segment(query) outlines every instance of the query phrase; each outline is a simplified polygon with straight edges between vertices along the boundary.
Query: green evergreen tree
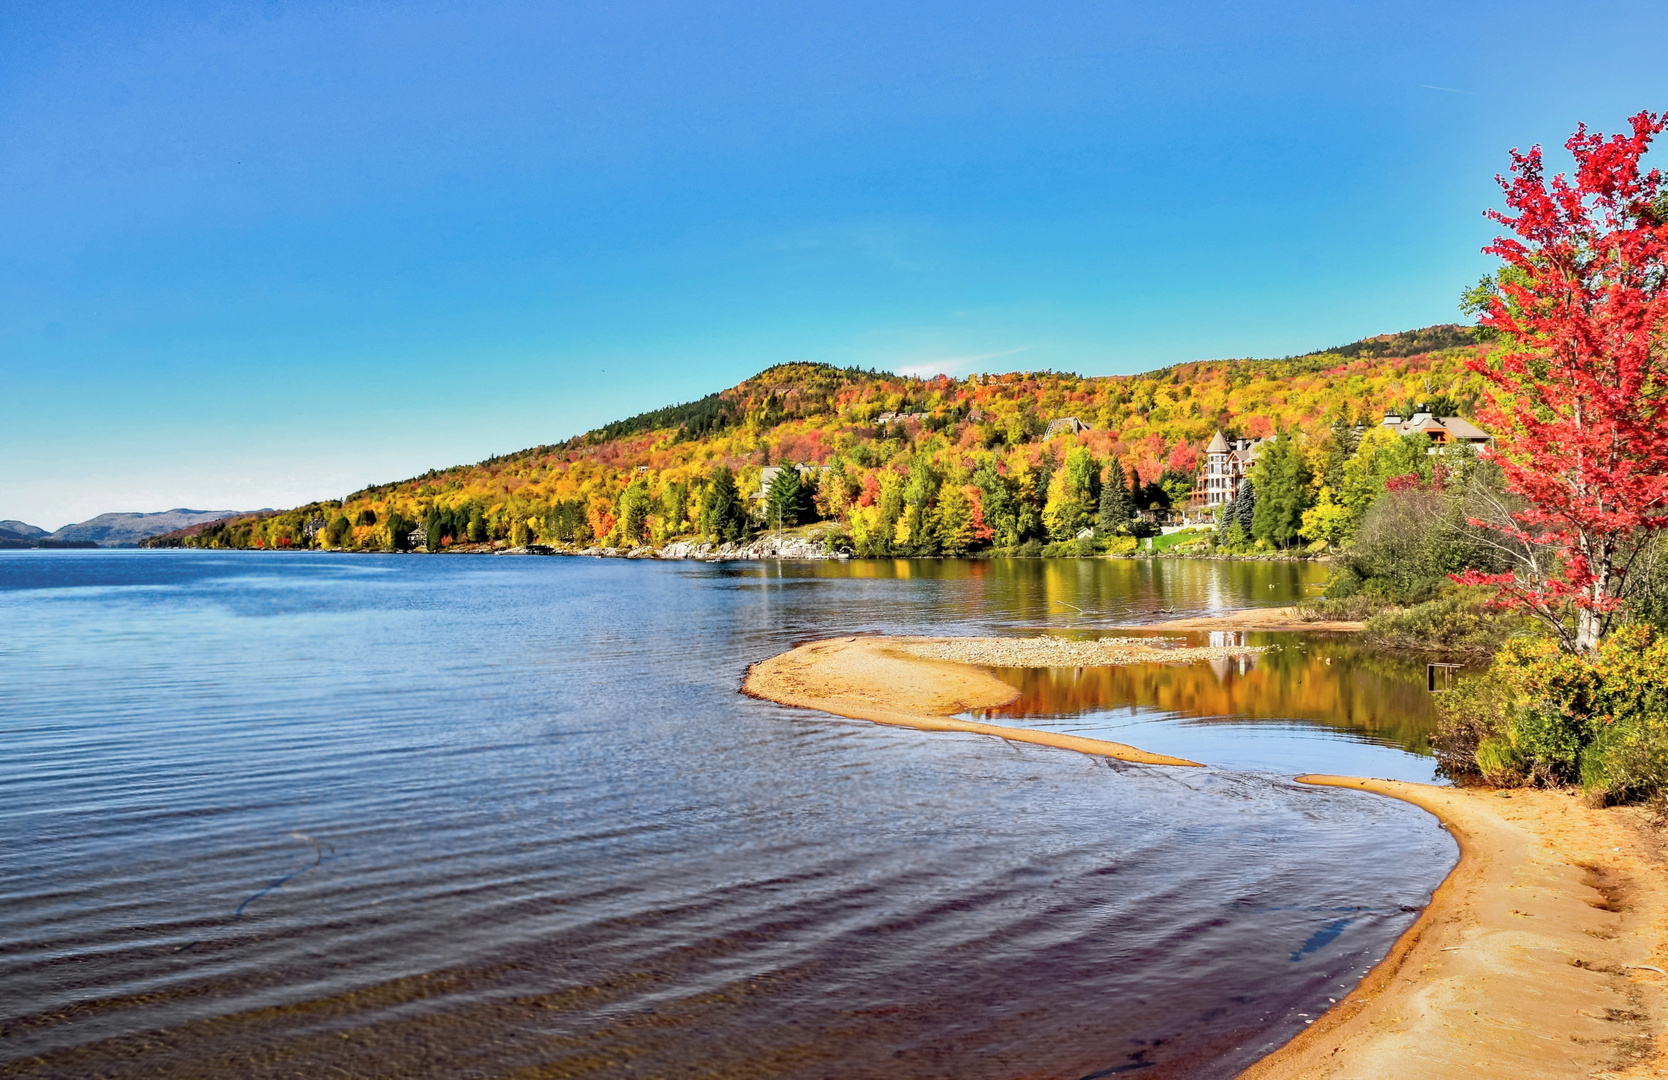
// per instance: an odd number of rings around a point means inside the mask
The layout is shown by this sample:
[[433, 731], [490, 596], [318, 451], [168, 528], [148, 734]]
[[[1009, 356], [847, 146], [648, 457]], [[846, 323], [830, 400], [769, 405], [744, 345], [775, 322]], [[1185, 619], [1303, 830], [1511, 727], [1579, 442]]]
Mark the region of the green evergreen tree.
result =
[[1257, 500], [1252, 519], [1251, 535], [1281, 549], [1297, 541], [1302, 524], [1302, 515], [1309, 505], [1309, 485], [1313, 475], [1300, 449], [1287, 433], [1281, 432], [1272, 443], [1264, 447], [1255, 468]]
[[1250, 477], [1242, 479], [1233, 504], [1233, 522], [1238, 526], [1242, 536], [1249, 539], [1252, 535], [1251, 528], [1258, 496], [1254, 482]]
[[1324, 483], [1335, 491], [1343, 490], [1343, 465], [1353, 456], [1360, 441], [1353, 422], [1347, 413], [1338, 416], [1331, 425], [1331, 445], [1327, 454], [1324, 470]]
[[1134, 507], [1126, 473], [1120, 460], [1114, 455], [1108, 467], [1106, 477], [1102, 484], [1099, 500], [1096, 526], [1098, 535], [1104, 537], [1114, 535], [1127, 526], [1134, 516]]
[[764, 499], [766, 528], [771, 529], [777, 527], [791, 527], [798, 524], [802, 501], [802, 482], [798, 470], [789, 464], [780, 467], [771, 482]]
[[720, 466], [713, 474], [703, 497], [701, 512], [701, 530], [704, 535], [721, 542], [733, 542], [745, 538], [749, 526], [747, 512], [739, 495], [733, 472], [726, 466]]
[[397, 512], [390, 512], [387, 519], [388, 541], [388, 550], [393, 551], [404, 550], [413, 524]]

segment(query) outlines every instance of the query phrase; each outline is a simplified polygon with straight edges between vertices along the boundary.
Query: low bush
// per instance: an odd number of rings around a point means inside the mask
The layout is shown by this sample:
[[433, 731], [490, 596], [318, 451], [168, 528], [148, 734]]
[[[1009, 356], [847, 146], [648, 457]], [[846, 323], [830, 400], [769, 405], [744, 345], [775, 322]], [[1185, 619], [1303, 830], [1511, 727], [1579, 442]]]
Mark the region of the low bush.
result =
[[1385, 610], [1384, 601], [1360, 593], [1342, 598], [1322, 597], [1305, 599], [1298, 606], [1298, 617], [1304, 622], [1329, 621], [1363, 621]]
[[1490, 608], [1486, 597], [1474, 590], [1456, 588], [1434, 599], [1403, 608], [1385, 608], [1371, 615], [1363, 628], [1366, 639], [1375, 645], [1410, 650], [1479, 656], [1490, 656], [1511, 636], [1527, 629], [1521, 616]]
[[1480, 779], [1498, 785], [1529, 783], [1549, 786], [1578, 784], [1601, 801], [1648, 799], [1668, 790], [1668, 639], [1646, 625], [1632, 625], [1610, 635], [1593, 658], [1560, 653], [1551, 641], [1516, 638], [1504, 643], [1486, 676], [1466, 680], [1438, 700], [1439, 726], [1433, 741], [1441, 773], [1458, 782]]

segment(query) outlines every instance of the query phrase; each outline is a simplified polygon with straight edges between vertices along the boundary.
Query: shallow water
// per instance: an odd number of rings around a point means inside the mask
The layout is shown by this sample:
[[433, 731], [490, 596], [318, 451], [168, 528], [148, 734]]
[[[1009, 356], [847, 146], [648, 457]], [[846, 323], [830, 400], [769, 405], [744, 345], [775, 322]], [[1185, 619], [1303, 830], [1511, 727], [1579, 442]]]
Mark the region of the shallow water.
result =
[[[1429, 816], [1396, 802], [1288, 782], [1328, 753], [1371, 754], [1378, 774], [1423, 768], [1413, 720], [1336, 704], [1407, 693], [1408, 674], [1342, 663], [1290, 669], [1336, 685], [1283, 696], [1243, 679], [1191, 711], [1161, 671], [1121, 699], [1110, 685], [1014, 722], [1107, 725], [1148, 749], [1192, 731], [1239, 732], [1209, 770], [1133, 767], [975, 736], [931, 735], [804, 713], [738, 695], [743, 667], [804, 639], [837, 632], [956, 633], [1093, 630], [1167, 609], [1190, 613], [1294, 600], [1317, 583], [1312, 569], [1289, 564], [1073, 562], [696, 565], [560, 559], [160, 552], [0, 553], [0, 728], [0, 1074], [20, 1076], [902, 1076], [944, 1077], [1227, 1076], [1300, 1028], [1385, 951], [1453, 861], [1453, 844]], [[1269, 684], [1279, 651], [1257, 661]]]
[[1228, 769], [1289, 774], [1296, 765], [1313, 772], [1372, 776], [1428, 783], [1439, 782], [1427, 742], [1437, 720], [1421, 660], [1374, 652], [1355, 643], [1348, 635], [1239, 632], [1165, 635], [1179, 645], [1252, 645], [1263, 651], [1250, 655], [1180, 663], [1093, 668], [999, 669], [994, 673], [1022, 691], [1009, 705], [972, 714], [977, 719], [1114, 740]]

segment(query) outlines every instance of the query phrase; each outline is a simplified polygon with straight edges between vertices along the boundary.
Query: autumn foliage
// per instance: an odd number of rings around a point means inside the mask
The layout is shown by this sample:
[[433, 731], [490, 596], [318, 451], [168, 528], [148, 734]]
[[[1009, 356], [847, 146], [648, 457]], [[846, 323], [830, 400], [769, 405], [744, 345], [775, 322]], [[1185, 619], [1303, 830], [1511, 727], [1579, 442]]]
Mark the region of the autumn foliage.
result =
[[[1185, 499], [1212, 433], [1247, 436], [1279, 430], [1292, 434], [1318, 476], [1338, 449], [1334, 435], [1358, 420], [1374, 431], [1381, 412], [1439, 400], [1463, 410], [1482, 392], [1483, 380], [1465, 362], [1486, 352], [1465, 327], [1442, 326], [1372, 338], [1323, 352], [1279, 360], [1219, 360], [1183, 364], [1139, 375], [1090, 378], [1049, 371], [925, 379], [806, 363], [780, 364], [728, 390], [618, 421], [567, 440], [360, 490], [349, 497], [221, 524], [155, 543], [214, 547], [298, 546], [383, 551], [417, 543], [438, 551], [479, 544], [626, 545], [694, 538], [734, 540], [765, 524], [766, 467], [797, 463], [820, 468], [805, 516], [848, 535], [859, 551], [886, 554], [943, 554], [1057, 541], [1102, 523], [1096, 487], [1115, 470], [1124, 493], [1102, 487], [1118, 522], [1155, 499]], [[1371, 476], [1342, 497], [1353, 520], [1378, 482]]]
[[1465, 574], [1459, 581], [1497, 586], [1509, 602], [1549, 623], [1570, 650], [1591, 654], [1621, 606], [1630, 561], [1650, 536], [1668, 523], [1668, 191], [1659, 170], [1642, 170], [1641, 158], [1664, 128], [1664, 117], [1644, 111], [1631, 119], [1631, 134], [1608, 137], [1579, 128], [1565, 145], [1575, 160], [1574, 175], [1546, 177], [1540, 147], [1512, 154], [1511, 177], [1501, 178], [1507, 209], [1488, 214], [1511, 232], [1485, 248], [1505, 265], [1477, 303], [1483, 326], [1501, 335], [1506, 347], [1469, 362], [1489, 387], [1480, 420], [1498, 437], [1495, 454], [1512, 492], [1524, 501], [1505, 522], [1493, 522], [1520, 551], [1516, 572], [1501, 575]]

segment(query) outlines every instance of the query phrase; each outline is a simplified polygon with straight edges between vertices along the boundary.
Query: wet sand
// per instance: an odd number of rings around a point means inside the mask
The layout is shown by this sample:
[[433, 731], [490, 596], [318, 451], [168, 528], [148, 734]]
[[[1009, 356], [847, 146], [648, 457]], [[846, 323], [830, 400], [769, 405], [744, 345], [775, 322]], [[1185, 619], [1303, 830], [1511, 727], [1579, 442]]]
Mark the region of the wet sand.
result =
[[1178, 618], [1122, 627], [1128, 629], [1190, 631], [1234, 630], [1243, 631], [1288, 632], [1306, 631], [1321, 632], [1359, 632], [1363, 627], [1365, 622], [1348, 620], [1304, 620], [1301, 609], [1294, 606], [1242, 610], [1219, 615]]
[[1654, 1077], [1668, 1075], [1668, 1044], [1662, 1034], [1668, 1012], [1667, 977], [1653, 968], [1668, 969], [1668, 875], [1664, 863], [1664, 838], [1639, 808], [1588, 809], [1573, 793], [1537, 790], [1454, 789], [1392, 781], [1305, 775], [1303, 782], [1367, 791], [1413, 803], [1438, 817], [1460, 845], [1461, 859], [1420, 918], [1350, 994], [1289, 1043], [1242, 1074], [1241, 1080], [1392, 1077], [1455, 1078]]
[[[1587, 809], [1575, 795], [1554, 791], [1463, 789], [1348, 777], [1304, 776], [1302, 782], [1358, 790], [1411, 802], [1438, 817], [1460, 845], [1460, 860], [1414, 925], [1356, 988], [1293, 1040], [1242, 1074], [1242, 1080], [1514, 1077], [1518, 1078], [1608, 1077], [1630, 1080], [1668, 1075], [1668, 837], [1640, 808]], [[958, 720], [951, 714], [1007, 704], [1018, 691], [974, 665], [982, 655], [1004, 655], [999, 639], [859, 638], [813, 642], [751, 667], [743, 687], [746, 693], [791, 705], [924, 730], [968, 731], [1139, 762], [1193, 765], [1117, 743]], [[1120, 646], [1123, 663], [1172, 659], [1175, 651]]]

